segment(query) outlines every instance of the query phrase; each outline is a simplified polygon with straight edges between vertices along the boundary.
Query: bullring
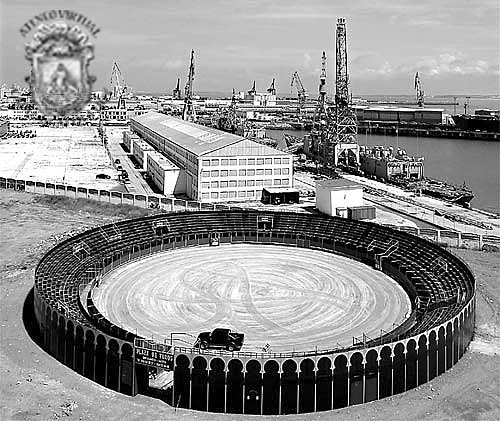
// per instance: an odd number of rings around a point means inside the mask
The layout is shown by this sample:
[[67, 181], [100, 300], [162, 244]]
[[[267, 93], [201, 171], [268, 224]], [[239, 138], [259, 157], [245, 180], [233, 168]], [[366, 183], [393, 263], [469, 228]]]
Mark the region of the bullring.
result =
[[173, 380], [172, 386], [158, 395], [170, 405], [206, 411], [257, 414], [283, 414], [319, 411], [359, 404], [406, 391], [426, 382], [452, 367], [463, 355], [471, 339], [474, 323], [475, 281], [470, 271], [462, 261], [437, 245], [408, 234], [372, 224], [309, 214], [238, 211], [208, 211], [157, 215], [95, 228], [66, 240], [47, 253], [38, 266], [35, 275], [35, 311], [45, 348], [59, 360], [81, 374], [112, 389], [128, 394], [151, 394], [147, 366], [138, 362], [135, 350], [138, 339], [135, 332], [122, 329], [103, 317], [92, 301], [92, 291], [100, 279], [120, 266], [155, 253], [192, 246], [208, 246], [215, 234], [221, 244], [254, 243], [314, 249], [347, 257], [381, 271], [396, 281], [404, 290], [411, 304], [411, 314], [399, 325], [375, 338], [363, 335], [349, 346], [282, 352], [245, 352], [231, 353], [179, 347], [172, 348]]

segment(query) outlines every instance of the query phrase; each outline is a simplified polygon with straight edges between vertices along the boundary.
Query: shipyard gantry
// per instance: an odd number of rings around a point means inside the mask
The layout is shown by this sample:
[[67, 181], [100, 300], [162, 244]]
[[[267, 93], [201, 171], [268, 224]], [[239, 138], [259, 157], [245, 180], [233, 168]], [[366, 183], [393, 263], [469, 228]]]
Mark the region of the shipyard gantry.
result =
[[347, 48], [345, 18], [339, 18], [336, 27], [336, 60], [335, 97], [333, 106], [328, 105], [326, 91], [326, 55], [323, 51], [322, 60], [322, 67], [320, 76], [319, 95], [313, 121], [313, 129], [304, 148], [305, 152], [326, 167], [336, 167], [340, 165], [350, 167], [359, 167], [359, 146], [357, 142], [357, 136], [356, 117], [351, 102], [349, 92], [349, 79], [347, 63]]

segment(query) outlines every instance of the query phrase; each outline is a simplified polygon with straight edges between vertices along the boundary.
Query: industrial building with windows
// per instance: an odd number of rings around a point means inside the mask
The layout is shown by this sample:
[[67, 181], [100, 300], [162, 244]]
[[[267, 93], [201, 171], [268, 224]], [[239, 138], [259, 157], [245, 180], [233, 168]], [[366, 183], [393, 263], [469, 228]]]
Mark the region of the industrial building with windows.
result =
[[261, 200], [262, 188], [274, 186], [293, 187], [293, 160], [292, 155], [236, 135], [182, 120], [156, 112], [149, 113], [131, 118], [131, 130], [160, 152], [180, 169], [176, 190], [195, 200], [209, 202]]
[[179, 168], [167, 159], [159, 152], [149, 152], [147, 156], [147, 173], [152, 181], [163, 195], [173, 195], [182, 192], [182, 181]]

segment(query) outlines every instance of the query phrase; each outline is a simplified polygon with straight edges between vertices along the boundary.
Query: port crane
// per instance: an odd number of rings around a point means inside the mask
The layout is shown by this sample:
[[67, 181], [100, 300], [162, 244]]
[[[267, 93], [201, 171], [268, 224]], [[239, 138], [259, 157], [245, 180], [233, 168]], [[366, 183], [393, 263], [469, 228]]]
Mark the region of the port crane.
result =
[[313, 117], [313, 123], [311, 133], [309, 137], [308, 145], [307, 149], [314, 158], [318, 159], [322, 156], [328, 134], [328, 125], [331, 118], [327, 105], [326, 90], [326, 80], [327, 76], [326, 69], [326, 54], [323, 50], [321, 60], [321, 70], [319, 78], [318, 97]]
[[111, 74], [110, 83], [112, 87], [112, 92], [111, 97], [118, 100], [117, 108], [125, 108], [125, 100], [124, 96], [127, 91], [128, 87], [125, 83], [125, 80], [119, 67], [115, 61], [113, 65]]
[[180, 78], [178, 78], [176, 88], [173, 89], [172, 94], [172, 98], [175, 99], [181, 99], [180, 81]]
[[464, 103], [464, 113], [466, 116], [470, 105], [470, 101], [471, 97], [470, 96], [466, 96]]
[[267, 90], [268, 93], [272, 95], [276, 95], [275, 82], [275, 78], [273, 78], [269, 88]]
[[336, 82], [333, 130], [329, 139], [330, 141], [327, 150], [326, 162], [334, 166], [341, 164], [350, 168], [358, 168], [360, 163], [359, 154], [359, 146], [357, 142], [357, 126], [356, 117], [353, 109], [349, 92], [349, 75], [348, 70], [347, 47], [346, 24], [344, 18], [338, 18], [336, 28]]
[[320, 76], [319, 95], [314, 115], [313, 126], [309, 140], [307, 153], [320, 162], [325, 167], [334, 167], [341, 165], [351, 168], [359, 168], [359, 146], [357, 142], [357, 130], [356, 117], [351, 105], [351, 99], [349, 95], [349, 77], [347, 63], [347, 47], [345, 18], [338, 18], [336, 29], [336, 69], [334, 106], [329, 109], [326, 99], [326, 56], [324, 52], [322, 58], [322, 68]]
[[326, 85], [326, 79], [327, 75], [326, 70], [326, 54], [324, 50], [322, 53], [321, 63], [320, 82], [318, 90], [319, 92], [316, 109], [315, 108], [314, 120], [319, 123], [324, 120], [324, 125], [329, 119], [329, 113], [327, 108]]
[[195, 122], [196, 120], [196, 113], [194, 108], [193, 99], [193, 84], [195, 73], [194, 50], [192, 50], [191, 53], [190, 63], [188, 76], [185, 88], [184, 105], [182, 117], [184, 121], [185, 120]]
[[248, 91], [248, 94], [251, 96], [255, 96], [256, 92], [256, 82], [254, 79], [253, 84], [251, 90]]
[[301, 118], [302, 111], [305, 105], [308, 94], [303, 85], [299, 75], [297, 71], [295, 71], [292, 75], [291, 83], [290, 87], [292, 88], [295, 86], [297, 90], [298, 98], [298, 110], [299, 118]]
[[415, 73], [414, 86], [416, 94], [416, 102], [418, 107], [423, 107], [424, 105], [424, 92], [422, 88], [418, 71]]

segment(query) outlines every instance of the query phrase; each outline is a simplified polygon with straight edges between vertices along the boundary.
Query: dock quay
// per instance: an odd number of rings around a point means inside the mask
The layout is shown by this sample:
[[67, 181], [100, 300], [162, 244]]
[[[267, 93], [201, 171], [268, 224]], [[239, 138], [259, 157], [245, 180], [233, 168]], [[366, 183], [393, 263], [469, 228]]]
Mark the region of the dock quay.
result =
[[391, 136], [425, 137], [440, 138], [463, 139], [498, 141], [500, 140], [500, 132], [489, 132], [461, 130], [455, 127], [443, 126], [404, 124], [397, 122], [358, 121], [357, 130], [357, 134], [375, 134]]
[[363, 185], [365, 189], [366, 198], [370, 201], [384, 206], [442, 228], [468, 234], [479, 234], [500, 236], [500, 218], [487, 212], [464, 208], [441, 200], [425, 196], [417, 196], [413, 193], [405, 191], [397, 187], [389, 185], [373, 180], [354, 175], [344, 174], [345, 178]]

